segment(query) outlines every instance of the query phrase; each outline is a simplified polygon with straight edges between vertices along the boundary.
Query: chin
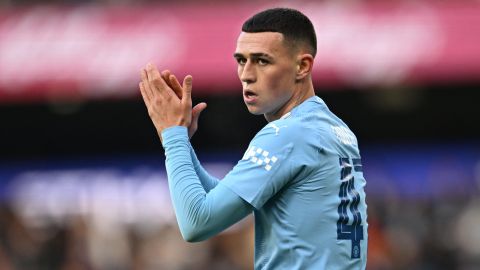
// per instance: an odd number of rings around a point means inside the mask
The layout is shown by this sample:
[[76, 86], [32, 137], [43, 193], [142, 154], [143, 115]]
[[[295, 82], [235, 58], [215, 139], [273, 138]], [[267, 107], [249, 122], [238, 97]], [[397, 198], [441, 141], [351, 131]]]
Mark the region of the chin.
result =
[[247, 108], [250, 113], [254, 115], [263, 115], [264, 113], [261, 109], [253, 106], [248, 106], [247, 104]]

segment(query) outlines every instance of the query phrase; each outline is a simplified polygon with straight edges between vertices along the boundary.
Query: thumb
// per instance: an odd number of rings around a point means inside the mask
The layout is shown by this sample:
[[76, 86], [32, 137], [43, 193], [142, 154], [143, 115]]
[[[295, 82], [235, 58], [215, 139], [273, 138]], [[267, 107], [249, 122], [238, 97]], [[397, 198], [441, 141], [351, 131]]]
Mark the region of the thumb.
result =
[[205, 102], [203, 102], [196, 105], [192, 108], [192, 124], [196, 126], [197, 126], [199, 117], [200, 117], [201, 112], [205, 109], [206, 109], [207, 105]]
[[183, 88], [183, 93], [182, 100], [191, 100], [192, 84], [193, 79], [191, 75], [187, 75], [184, 79], [183, 81], [183, 85], [182, 90]]

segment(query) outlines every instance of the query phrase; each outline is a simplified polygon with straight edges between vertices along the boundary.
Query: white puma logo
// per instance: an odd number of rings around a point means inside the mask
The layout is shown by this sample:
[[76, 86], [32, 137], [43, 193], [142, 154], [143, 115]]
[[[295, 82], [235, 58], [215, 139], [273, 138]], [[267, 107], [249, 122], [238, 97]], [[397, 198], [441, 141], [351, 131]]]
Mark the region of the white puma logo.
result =
[[275, 131], [275, 135], [278, 135], [279, 134], [279, 130], [282, 128], [287, 127], [287, 125], [284, 125], [279, 127], [272, 123], [268, 125], [270, 126], [269, 127], [273, 128]]

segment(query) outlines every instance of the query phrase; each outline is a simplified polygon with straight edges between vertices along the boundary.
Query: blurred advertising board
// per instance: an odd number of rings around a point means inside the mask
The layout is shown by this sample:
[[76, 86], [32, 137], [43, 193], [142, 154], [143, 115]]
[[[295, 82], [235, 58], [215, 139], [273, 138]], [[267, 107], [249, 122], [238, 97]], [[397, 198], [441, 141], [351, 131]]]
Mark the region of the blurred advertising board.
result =
[[[132, 207], [136, 209], [142, 205], [149, 211], [165, 211], [159, 208], [171, 207], [165, 170], [162, 156], [125, 155], [127, 156], [91, 156], [57, 159], [12, 161], [0, 163], [0, 200], [23, 204], [25, 199], [28, 203], [25, 211], [38, 212], [33, 209], [41, 207], [45, 212], [52, 207], [58, 208], [62, 211], [87, 211], [93, 202], [106, 206], [120, 204], [120, 207]], [[480, 143], [460, 144], [413, 144], [368, 145], [363, 147], [362, 160], [364, 167], [364, 174], [367, 180], [367, 192], [370, 198], [389, 199], [393, 198], [416, 199], [442, 199], [478, 195], [480, 191]], [[200, 158], [204, 167], [214, 176], [221, 178], [231, 170], [242, 154], [231, 152], [215, 152], [213, 153], [200, 153]]]
[[[233, 4], [202, 5], [192, 4], [158, 4], [151, 6], [104, 7], [89, 5], [74, 7], [42, 6], [16, 8], [0, 10], [0, 102], [68, 98], [92, 99], [110, 97], [128, 97], [138, 94], [139, 71], [148, 62], [153, 62], [161, 69], [169, 69], [180, 77], [189, 74], [193, 75], [196, 94], [230, 94], [240, 90], [241, 86], [236, 75], [236, 63], [232, 57], [242, 22], [255, 12], [271, 6], [266, 3], [259, 5], [238, 2]], [[316, 85], [321, 88], [340, 89], [342, 85], [352, 85], [360, 88], [378, 84], [426, 83], [452, 81], [477, 80], [480, 76], [480, 4], [472, 1], [422, 2], [424, 3], [398, 1], [357, 3], [326, 3], [289, 1], [282, 5], [299, 9], [312, 19], [318, 35], [318, 52], [313, 73]]]

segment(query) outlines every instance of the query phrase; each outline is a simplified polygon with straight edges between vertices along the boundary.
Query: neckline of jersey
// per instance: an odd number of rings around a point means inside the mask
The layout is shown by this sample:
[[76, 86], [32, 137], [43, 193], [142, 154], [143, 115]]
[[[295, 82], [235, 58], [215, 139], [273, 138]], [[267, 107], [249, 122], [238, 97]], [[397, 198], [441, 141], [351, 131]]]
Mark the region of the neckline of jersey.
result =
[[303, 107], [304, 107], [304, 105], [311, 102], [315, 102], [320, 104], [324, 103], [322, 99], [319, 97], [315, 95], [313, 96], [308, 98], [301, 103], [296, 106], [290, 111], [281, 116], [280, 119], [285, 119], [291, 116], [294, 111], [295, 113]]

